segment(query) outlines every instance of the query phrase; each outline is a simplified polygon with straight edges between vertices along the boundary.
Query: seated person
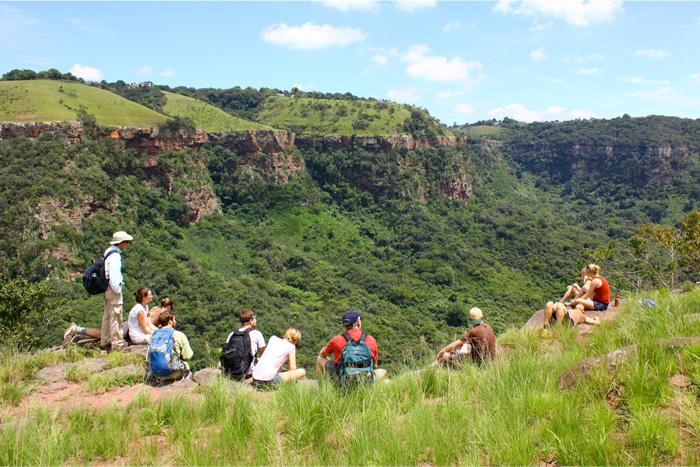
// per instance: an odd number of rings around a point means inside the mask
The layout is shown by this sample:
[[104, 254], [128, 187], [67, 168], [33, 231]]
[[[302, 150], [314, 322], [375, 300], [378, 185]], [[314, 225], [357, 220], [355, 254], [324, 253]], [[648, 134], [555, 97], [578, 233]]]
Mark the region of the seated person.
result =
[[[350, 310], [342, 316], [342, 323], [346, 330], [344, 333], [334, 336], [321, 350], [317, 358], [316, 367], [316, 374], [318, 378], [324, 375], [337, 380], [339, 377], [340, 362], [344, 347], [348, 344], [349, 340], [346, 336], [355, 341], [360, 340], [364, 333], [362, 331], [362, 322], [360, 313]], [[377, 368], [378, 356], [378, 348], [376, 340], [370, 335], [365, 335], [365, 343], [370, 351], [374, 368], [373, 373], [374, 379], [382, 379], [386, 374], [386, 370]], [[332, 355], [333, 359], [327, 358]]]
[[567, 309], [567, 319], [571, 325], [575, 326], [579, 324], [583, 323], [591, 325], [596, 325], [600, 324], [600, 318], [596, 317], [591, 318], [587, 316], [582, 308], [577, 307]]
[[606, 311], [609, 305], [611, 296], [610, 289], [607, 279], [600, 274], [600, 266], [594, 264], [590, 264], [584, 268], [591, 281], [590, 285], [583, 295], [572, 300], [570, 306], [578, 308], [582, 310], [594, 310], [598, 312]]
[[[274, 386], [283, 382], [292, 381], [304, 378], [306, 375], [305, 369], [296, 369], [296, 344], [301, 340], [301, 334], [297, 329], [291, 328], [285, 332], [283, 340], [276, 336], [271, 336], [268, 342], [264, 352], [255, 366], [252, 373], [253, 384], [259, 387]], [[288, 364], [288, 371], [279, 373], [280, 368], [286, 363]]]
[[562, 318], [566, 317], [567, 311], [566, 309], [567, 305], [566, 300], [573, 297], [575, 299], [584, 295], [587, 291], [591, 282], [588, 271], [584, 268], [581, 272], [581, 275], [583, 286], [579, 286], [577, 282], [567, 287], [565, 294], [559, 302], [555, 303], [551, 301], [546, 304], [544, 311], [543, 325], [545, 329], [550, 327], [551, 319], [554, 318], [557, 323], [561, 323]]
[[147, 360], [148, 370], [146, 378], [146, 383], [157, 384], [188, 378], [190, 374], [188, 361], [194, 356], [188, 340], [182, 332], [175, 330], [176, 322], [174, 315], [169, 310], [163, 310], [159, 316], [159, 328], [152, 333], [148, 351]]
[[159, 305], [149, 310], [148, 316], [154, 328], [158, 328], [158, 319], [159, 315], [163, 310], [168, 309], [172, 313], [174, 313], [174, 309], [172, 299], [165, 297], [160, 300]]
[[134, 298], [137, 303], [131, 309], [127, 319], [128, 333], [129, 340], [134, 344], [149, 344], [152, 332], [157, 329], [147, 317], [149, 310], [148, 305], [153, 299], [153, 293], [149, 288], [141, 287], [134, 293]]

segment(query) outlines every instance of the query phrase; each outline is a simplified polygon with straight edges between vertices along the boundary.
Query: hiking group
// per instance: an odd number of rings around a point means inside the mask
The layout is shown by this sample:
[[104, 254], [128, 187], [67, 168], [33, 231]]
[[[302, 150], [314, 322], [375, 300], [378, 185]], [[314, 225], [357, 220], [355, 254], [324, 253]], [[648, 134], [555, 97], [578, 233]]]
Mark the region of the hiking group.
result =
[[[107, 250], [87, 267], [83, 275], [84, 288], [92, 295], [103, 294], [104, 306], [101, 329], [87, 328], [72, 323], [64, 335], [64, 344], [92, 342], [107, 350], [121, 350], [132, 344], [148, 345], [146, 383], [157, 385], [188, 378], [190, 374], [189, 360], [194, 356], [187, 337], [177, 329], [173, 301], [168, 298], [161, 299], [157, 307], [148, 308], [154, 297], [152, 290], [146, 287], [139, 288], [133, 295], [135, 303], [124, 323], [122, 316], [124, 285], [122, 270], [122, 253], [134, 238], [123, 230], [114, 233]], [[259, 389], [272, 388], [284, 382], [306, 378], [306, 371], [296, 365], [296, 347], [303, 335], [295, 328], [288, 328], [282, 338], [272, 335], [266, 345], [264, 336], [257, 328], [257, 314], [247, 309], [239, 313], [240, 325], [230, 332], [219, 352], [222, 373], [231, 378], [250, 383]], [[317, 355], [315, 373], [318, 378], [327, 377], [345, 386], [361, 381], [372, 381], [386, 377], [386, 370], [378, 367], [378, 344], [374, 337], [364, 332], [361, 313], [349, 309], [341, 318], [343, 331], [330, 339]], [[461, 338], [449, 344], [438, 352], [433, 365], [456, 366], [468, 360], [479, 366], [496, 357], [496, 337], [492, 328], [484, 320], [484, 313], [475, 306], [469, 312], [471, 326]], [[561, 321], [564, 315], [564, 301], [572, 296], [573, 310], [589, 307], [598, 309], [606, 298], [600, 294], [591, 295], [604, 283], [607, 288], [605, 279], [590, 271], [585, 268], [587, 280], [581, 288], [576, 284], [570, 287], [560, 304], [548, 303], [547, 308], [550, 317], [554, 314]]]

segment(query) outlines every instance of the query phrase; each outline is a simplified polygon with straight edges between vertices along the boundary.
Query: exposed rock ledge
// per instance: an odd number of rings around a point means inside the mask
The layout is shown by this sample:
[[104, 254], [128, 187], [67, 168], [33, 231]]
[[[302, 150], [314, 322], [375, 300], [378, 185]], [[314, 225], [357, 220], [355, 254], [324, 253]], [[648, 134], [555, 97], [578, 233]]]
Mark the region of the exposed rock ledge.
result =
[[[158, 129], [150, 128], [102, 127], [98, 131], [98, 138], [110, 138], [122, 141], [126, 147], [151, 154], [188, 149], [198, 149], [207, 143], [221, 146], [246, 155], [262, 153], [267, 154], [277, 154], [293, 148], [325, 150], [333, 150], [359, 148], [372, 152], [387, 151], [399, 148], [411, 150], [426, 148], [462, 145], [467, 144], [465, 139], [453, 137], [425, 138], [415, 138], [409, 135], [335, 135], [319, 137], [303, 136], [297, 137], [294, 133], [283, 130], [250, 130], [221, 133], [210, 133], [198, 131], [193, 134], [182, 132], [174, 134], [161, 134]], [[34, 139], [46, 134], [62, 138], [69, 143], [75, 143], [81, 140], [85, 132], [81, 122], [28, 122], [24, 123], [0, 122], [0, 140], [22, 137]]]

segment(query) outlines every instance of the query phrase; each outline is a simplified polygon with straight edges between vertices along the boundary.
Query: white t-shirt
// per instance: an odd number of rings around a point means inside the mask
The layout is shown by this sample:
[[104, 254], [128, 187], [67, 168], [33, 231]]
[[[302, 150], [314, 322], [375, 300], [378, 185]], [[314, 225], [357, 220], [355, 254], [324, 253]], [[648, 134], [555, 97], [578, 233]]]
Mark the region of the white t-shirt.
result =
[[289, 355], [296, 347], [288, 341], [272, 335], [264, 352], [254, 369], [252, 374], [254, 379], [258, 381], [271, 381], [278, 372], [281, 367], [288, 359]]
[[147, 339], [147, 334], [142, 331], [138, 321], [138, 314], [142, 312], [146, 321], [146, 325], [148, 325], [148, 306], [143, 304], [137, 303], [132, 308], [129, 313], [127, 322], [129, 331], [129, 336], [131, 340], [135, 342], [140, 341]]
[[[260, 348], [265, 348], [266, 344], [263, 336], [261, 332], [255, 329], [254, 329], [248, 333], [251, 343], [251, 352], [254, 357]], [[251, 373], [255, 365], [254, 360], [248, 373], [249, 374]], [[238, 328], [239, 333], [245, 331], [246, 327]], [[233, 332], [227, 337], [226, 343], [232, 338]]]

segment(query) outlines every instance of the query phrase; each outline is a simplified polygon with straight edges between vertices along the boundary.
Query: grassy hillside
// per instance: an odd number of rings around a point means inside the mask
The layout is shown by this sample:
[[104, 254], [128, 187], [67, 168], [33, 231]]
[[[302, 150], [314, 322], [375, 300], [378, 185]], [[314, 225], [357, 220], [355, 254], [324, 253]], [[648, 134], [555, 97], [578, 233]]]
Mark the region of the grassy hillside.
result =
[[110, 92], [94, 87], [72, 82], [40, 80], [30, 81], [0, 81], [0, 121], [26, 122], [41, 121], [69, 121], [77, 119], [76, 115], [80, 107], [84, 107], [87, 112], [94, 115], [100, 125], [114, 125], [134, 127], [151, 127], [167, 120], [165, 116]]
[[[44, 353], [25, 356], [3, 355], [0, 361], [0, 387], [3, 429], [0, 433], [0, 465], [116, 464], [201, 465], [536, 465], [542, 462], [566, 465], [697, 465], [700, 461], [700, 407], [697, 402], [700, 379], [700, 344], [665, 349], [659, 345], [660, 339], [700, 335], [700, 321], [687, 317], [700, 308], [700, 291], [678, 296], [665, 293], [625, 297], [624, 308], [617, 318], [606, 322], [585, 340], [567, 328], [554, 329], [552, 335], [513, 330], [498, 338], [507, 351], [501, 358], [481, 369], [468, 365], [456, 371], [409, 369], [392, 374], [390, 380], [344, 394], [326, 382], [317, 387], [291, 383], [272, 393], [256, 393], [225, 380], [216, 380], [194, 391], [185, 387], [152, 403], [146, 388], [125, 407], [114, 407], [87, 412], [84, 408], [56, 409], [41, 406], [10, 410], [30, 390], [42, 391], [36, 372], [43, 366], [67, 360], [71, 381], [85, 384], [87, 393], [100, 394], [113, 385], [131, 385], [134, 380], [101, 377], [80, 371], [80, 352]], [[598, 366], [573, 389], [560, 389], [559, 376], [582, 359], [600, 356], [625, 345], [637, 345], [637, 352], [613, 371]], [[652, 297], [660, 304], [658, 309], [644, 309], [635, 303], [639, 297]], [[112, 358], [106, 362], [111, 368], [126, 363]], [[671, 379], [687, 381], [682, 385], [670, 385]]]
[[384, 135], [409, 132], [403, 129], [403, 124], [411, 118], [411, 111], [407, 107], [395, 103], [364, 100], [321, 99], [289, 96], [273, 96], [266, 98], [257, 116], [257, 121], [266, 123], [275, 127], [291, 129], [304, 134], [316, 135], [345, 134]]
[[272, 129], [272, 127], [233, 116], [214, 106], [205, 102], [189, 97], [169, 92], [164, 91], [167, 101], [163, 108], [163, 112], [168, 115], [173, 116], [188, 117], [192, 119], [196, 127], [211, 132], [220, 132], [244, 130], [251, 130]]

